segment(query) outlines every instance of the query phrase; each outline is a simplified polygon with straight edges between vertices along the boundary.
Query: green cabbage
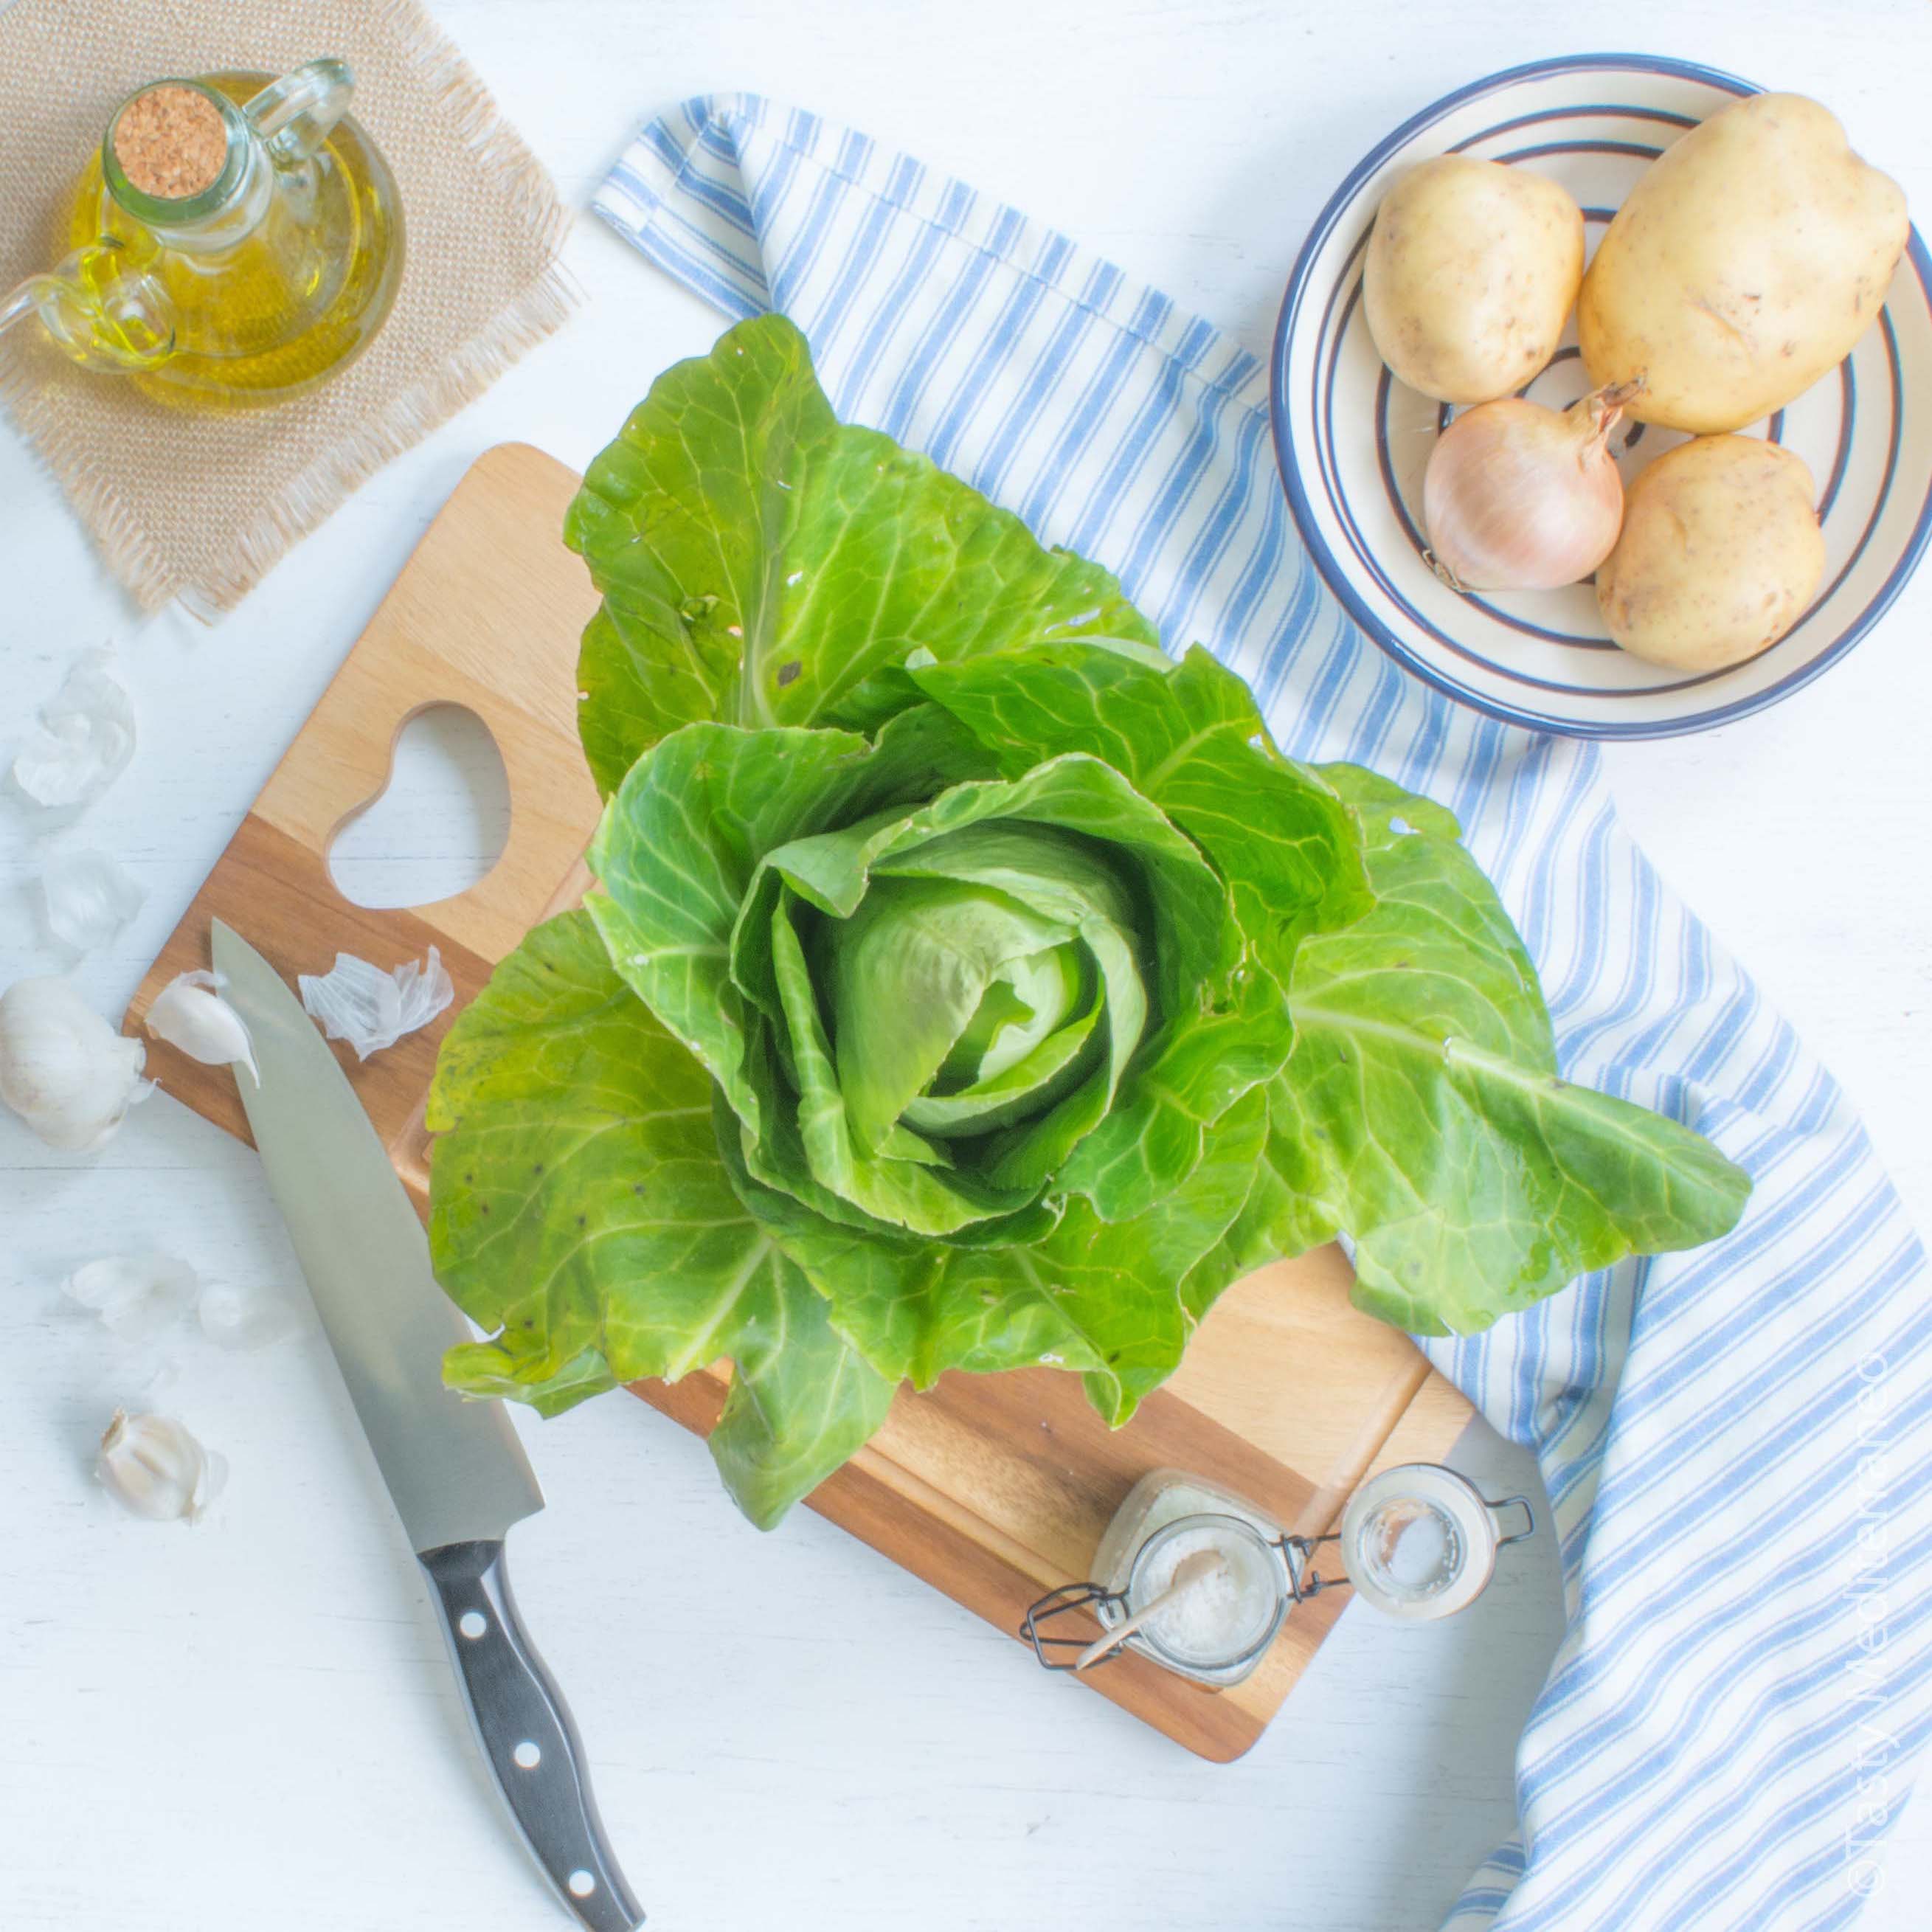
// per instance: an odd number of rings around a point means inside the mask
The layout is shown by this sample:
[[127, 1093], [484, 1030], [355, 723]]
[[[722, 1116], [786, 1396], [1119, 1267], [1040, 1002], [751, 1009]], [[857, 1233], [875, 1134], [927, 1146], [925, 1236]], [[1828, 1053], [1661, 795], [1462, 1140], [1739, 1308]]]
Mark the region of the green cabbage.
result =
[[526, 938], [447, 1037], [433, 1091], [432, 1247], [440, 1280], [490, 1338], [452, 1352], [451, 1384], [556, 1411], [623, 1382], [735, 1364], [712, 1451], [740, 1507], [768, 1525], [863, 1444], [901, 1382], [1043, 1364], [1081, 1372], [1098, 1411], [1116, 1425], [1168, 1374], [1217, 1294], [1254, 1266], [1342, 1234], [1352, 1238], [1361, 1305], [1418, 1332], [1473, 1331], [1623, 1255], [1695, 1246], [1730, 1228], [1748, 1191], [1743, 1174], [1678, 1124], [1560, 1079], [1546, 1010], [1522, 943], [1444, 810], [1359, 770], [1304, 766], [1280, 755], [1242, 682], [1198, 649], [1174, 664], [1104, 572], [1036, 543], [1022, 524], [926, 460], [832, 416], [795, 328], [767, 316], [664, 376], [589, 473], [566, 528], [604, 594], [582, 650], [583, 740], [608, 806], [589, 858], [598, 890]]

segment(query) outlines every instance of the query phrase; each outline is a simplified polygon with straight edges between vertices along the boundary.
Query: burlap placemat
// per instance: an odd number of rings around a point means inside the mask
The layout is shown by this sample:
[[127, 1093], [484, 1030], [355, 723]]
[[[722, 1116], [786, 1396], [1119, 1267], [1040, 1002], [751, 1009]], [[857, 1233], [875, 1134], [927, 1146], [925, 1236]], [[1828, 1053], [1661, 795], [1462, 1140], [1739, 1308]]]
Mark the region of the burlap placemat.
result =
[[386, 154], [399, 185], [406, 232], [406, 261], [393, 312], [361, 358], [313, 393], [267, 409], [223, 416], [192, 413], [150, 402], [126, 378], [85, 372], [60, 359], [28, 323], [0, 336], [0, 401], [63, 487], [110, 567], [144, 609], [178, 594], [192, 608], [230, 606], [371, 472], [446, 418], [566, 317], [576, 298], [556, 260], [569, 216], [544, 170], [448, 41], [413, 0], [18, 0], [0, 15], [0, 292], [62, 256], [72, 188], [116, 104], [142, 82], [166, 75], [254, 68], [276, 75], [322, 54], [345, 57], [357, 76], [352, 113]]

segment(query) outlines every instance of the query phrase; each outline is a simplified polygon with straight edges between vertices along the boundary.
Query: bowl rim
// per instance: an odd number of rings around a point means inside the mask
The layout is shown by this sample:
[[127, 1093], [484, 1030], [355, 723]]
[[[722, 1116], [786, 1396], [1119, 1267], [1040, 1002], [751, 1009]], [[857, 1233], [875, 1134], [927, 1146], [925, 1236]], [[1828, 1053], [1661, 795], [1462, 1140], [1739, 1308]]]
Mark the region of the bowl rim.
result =
[[[1286, 393], [1289, 338], [1310, 289], [1316, 257], [1366, 179], [1419, 134], [1468, 103], [1531, 80], [1598, 70], [1660, 74], [1712, 86], [1741, 98], [1767, 91], [1753, 82], [1716, 68], [1659, 54], [1602, 52], [1550, 57], [1496, 71], [1442, 96], [1401, 123], [1352, 167], [1325, 203], [1298, 250], [1280, 308], [1269, 361], [1269, 414], [1278, 470], [1298, 534], [1327, 586], [1365, 634], [1401, 667], [1444, 696], [1498, 722], [1547, 735], [1597, 740], [1652, 740], [1688, 735], [1729, 723], [1768, 708], [1813, 681], [1859, 642], [1889, 609], [1932, 541], [1932, 482], [1894, 566], [1867, 604], [1833, 640], [1777, 682], [1724, 706], [1651, 721], [1618, 722], [1557, 718], [1502, 704], [1475, 692], [1436, 668], [1381, 620], [1358, 592], [1322, 536], [1300, 476]], [[1932, 312], [1932, 259], [1916, 224], [1910, 225], [1904, 259], [1910, 260]]]

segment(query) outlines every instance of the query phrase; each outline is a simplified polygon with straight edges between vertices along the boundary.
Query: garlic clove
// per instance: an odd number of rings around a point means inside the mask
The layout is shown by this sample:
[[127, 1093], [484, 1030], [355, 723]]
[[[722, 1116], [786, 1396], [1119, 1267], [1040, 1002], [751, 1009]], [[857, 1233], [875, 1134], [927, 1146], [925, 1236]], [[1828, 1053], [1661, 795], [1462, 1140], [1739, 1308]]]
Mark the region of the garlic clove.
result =
[[110, 1332], [130, 1342], [151, 1336], [194, 1301], [200, 1285], [196, 1270], [182, 1258], [154, 1251], [101, 1256], [74, 1270], [62, 1286], [64, 1294], [94, 1313]]
[[58, 942], [83, 954], [111, 941], [140, 911], [146, 895], [113, 859], [95, 850], [58, 852], [50, 858], [40, 880], [44, 920], [49, 933]]
[[135, 718], [128, 692], [108, 670], [112, 655], [104, 649], [83, 652], [56, 693], [40, 710], [39, 734], [16, 755], [12, 766], [13, 783], [23, 796], [47, 812], [72, 815], [101, 795], [121, 773], [133, 755], [136, 742]]
[[219, 1347], [239, 1352], [250, 1352], [267, 1347], [296, 1333], [298, 1323], [295, 1309], [286, 1298], [272, 1290], [218, 1282], [203, 1288], [199, 1300], [199, 1318], [203, 1333]]
[[148, 1030], [204, 1064], [245, 1066], [258, 1086], [260, 1082], [246, 1024], [216, 989], [222, 983], [214, 973], [201, 970], [180, 974], [158, 994], [143, 1022]]
[[399, 1038], [428, 1024], [454, 1002], [454, 990], [451, 976], [442, 964], [438, 949], [431, 946], [424, 962], [408, 961], [389, 973], [353, 955], [338, 952], [331, 972], [323, 976], [302, 975], [298, 982], [304, 1008], [328, 1037], [349, 1043], [361, 1060], [395, 1043]]
[[102, 1436], [95, 1465], [96, 1478], [121, 1505], [137, 1517], [156, 1521], [199, 1522], [226, 1484], [226, 1463], [220, 1456], [208, 1451], [180, 1422], [155, 1414], [131, 1414], [118, 1408]]
[[122, 1036], [87, 1004], [65, 976], [49, 976], [20, 980], [0, 996], [0, 1099], [50, 1146], [70, 1152], [94, 1151], [117, 1130], [130, 1106], [146, 1096], [152, 1085], [141, 1078], [146, 1051], [140, 1042]]

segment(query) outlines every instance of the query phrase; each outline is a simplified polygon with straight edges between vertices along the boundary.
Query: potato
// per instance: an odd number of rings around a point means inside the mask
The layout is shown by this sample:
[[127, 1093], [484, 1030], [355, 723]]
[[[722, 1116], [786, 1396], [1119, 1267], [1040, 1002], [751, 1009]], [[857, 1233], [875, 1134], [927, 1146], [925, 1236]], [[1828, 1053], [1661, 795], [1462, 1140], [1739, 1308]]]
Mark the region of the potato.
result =
[[1904, 198], [1897, 184], [1850, 150], [1842, 126], [1826, 108], [1802, 96], [1770, 94], [1740, 100], [1681, 136], [1646, 171], [1610, 224], [1584, 281], [1577, 308], [1582, 356], [1594, 385], [1643, 377], [1647, 388], [1630, 410], [1639, 419], [1701, 434], [1735, 430], [1787, 404], [1844, 357], [1880, 311], [1910, 232]]
[[1694, 672], [1724, 668], [1756, 654], [1786, 633], [1804, 610], [1823, 573], [1826, 548], [1814, 508], [1814, 482], [1804, 460], [1785, 448], [1754, 438], [1725, 435], [1696, 439], [1666, 453], [1640, 472], [1627, 491], [1622, 534], [1596, 577], [1598, 606], [1613, 638], [1625, 650], [1652, 663]]
[[1528, 382], [1552, 358], [1582, 278], [1585, 230], [1581, 212], [1569, 194], [1555, 182], [1525, 170], [1461, 156], [1443, 155], [1420, 164], [1402, 178], [1382, 201], [1370, 236], [1364, 268], [1364, 314], [1376, 346], [1396, 377], [1426, 395], [1450, 403], [1474, 404], [1506, 396]]

